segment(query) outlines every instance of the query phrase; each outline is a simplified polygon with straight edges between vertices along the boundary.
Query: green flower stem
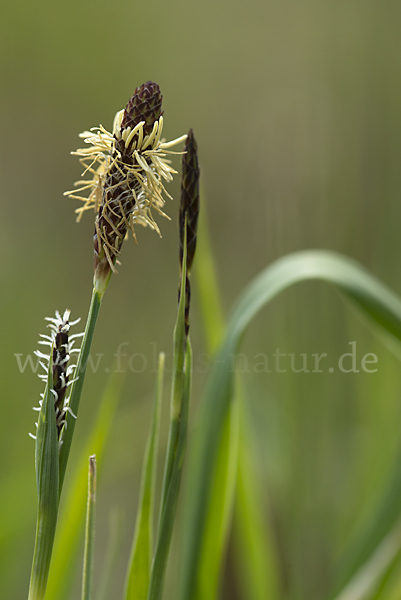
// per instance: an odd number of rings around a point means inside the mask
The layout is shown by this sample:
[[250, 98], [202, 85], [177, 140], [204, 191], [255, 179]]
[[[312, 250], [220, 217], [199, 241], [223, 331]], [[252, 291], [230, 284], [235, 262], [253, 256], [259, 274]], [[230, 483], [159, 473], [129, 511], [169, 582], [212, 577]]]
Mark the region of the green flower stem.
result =
[[[70, 407], [74, 415], [78, 415], [79, 404], [85, 376], [92, 342], [97, 319], [101, 304], [103, 295], [99, 290], [94, 289], [93, 292], [84, 335], [77, 365], [76, 372], [77, 381], [73, 384], [71, 394]], [[63, 433], [63, 442], [60, 450], [59, 461], [59, 495], [61, 495], [71, 444], [75, 426], [76, 419], [69, 413], [67, 413], [66, 426]]]
[[82, 597], [81, 595], [82, 600], [91, 600], [92, 594], [93, 577], [94, 557], [95, 518], [96, 498], [96, 456], [92, 454], [89, 458], [88, 487], [87, 512], [86, 519], [84, 557], [83, 566]]
[[175, 336], [175, 340], [174, 365], [173, 370], [174, 374], [172, 386], [172, 390], [170, 424], [166, 462], [165, 466], [160, 514], [162, 513], [166, 500], [174, 466], [180, 429], [182, 397], [183, 395], [184, 375], [185, 348], [179, 344], [181, 335]]
[[187, 260], [186, 226], [184, 232], [184, 254], [182, 264], [180, 296], [177, 318], [174, 333], [173, 379], [172, 383], [170, 424], [168, 445], [165, 466], [156, 549], [153, 563], [147, 600], [160, 600], [169, 551], [175, 515], [179, 492], [185, 451], [191, 380], [192, 362], [191, 346], [186, 334], [185, 323]]
[[152, 569], [148, 595], [147, 600], [160, 600], [163, 592], [163, 585], [175, 517], [180, 487], [181, 478], [184, 461], [187, 437], [188, 416], [191, 387], [192, 361], [192, 353], [190, 341], [188, 338], [186, 347], [185, 370], [182, 391], [182, 400], [181, 407], [180, 424], [173, 467], [161, 516], [156, 549]]
[[[173, 370], [173, 375], [171, 395], [170, 426], [163, 482], [160, 510], [160, 519], [163, 512], [166, 501], [175, 461], [179, 436], [185, 372], [184, 374], [186, 347], [185, 318], [186, 278], [186, 244], [184, 248], [183, 266], [181, 276], [180, 299], [176, 323], [174, 331]], [[186, 232], [185, 234], [185, 245], [186, 243]]]

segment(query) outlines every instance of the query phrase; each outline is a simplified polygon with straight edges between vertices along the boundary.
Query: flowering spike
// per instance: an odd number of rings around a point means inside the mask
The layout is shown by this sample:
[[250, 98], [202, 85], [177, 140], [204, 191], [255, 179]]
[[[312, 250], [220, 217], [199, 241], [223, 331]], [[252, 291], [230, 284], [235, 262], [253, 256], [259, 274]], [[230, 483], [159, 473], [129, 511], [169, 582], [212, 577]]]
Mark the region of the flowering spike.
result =
[[[136, 241], [135, 224], [147, 226], [161, 234], [153, 216], [152, 209], [164, 216], [162, 209], [165, 202], [163, 194], [167, 194], [162, 181], [171, 181], [175, 172], [165, 158], [167, 154], [173, 154], [171, 147], [185, 140], [186, 135], [166, 143], [161, 140], [163, 125], [162, 97], [159, 86], [152, 82], [147, 82], [136, 89], [125, 108], [116, 114], [112, 134], [101, 126], [82, 134], [89, 147], [75, 152], [91, 178], [82, 182], [76, 191], [65, 192], [68, 196], [81, 200], [84, 204], [76, 210], [79, 220], [85, 210], [93, 208], [97, 214], [95, 221], [94, 242], [94, 265], [96, 290], [101, 293], [105, 291], [111, 272], [115, 272], [124, 239], [130, 230]], [[84, 197], [79, 194], [88, 191], [90, 196]]]
[[184, 149], [182, 164], [181, 195], [181, 200], [179, 216], [180, 242], [180, 265], [182, 264], [185, 220], [185, 216], [187, 216], [187, 271], [190, 272], [196, 248], [197, 232], [197, 228], [199, 213], [199, 177], [200, 173], [199, 169], [197, 151], [197, 144], [192, 129], [189, 130]]
[[144, 130], [144, 135], [150, 135], [155, 121], [158, 121], [163, 114], [162, 105], [162, 101], [163, 97], [159, 87], [156, 83], [149, 81], [148, 82], [136, 88], [134, 94], [126, 106], [121, 124], [123, 128], [131, 127], [132, 129], [142, 121], [145, 121]]
[[[68, 365], [71, 351], [71, 341], [69, 334], [70, 327], [78, 322], [79, 319], [71, 323], [69, 320], [70, 311], [66, 310], [62, 316], [56, 311], [56, 318], [45, 318], [49, 323], [48, 327], [51, 329], [51, 336], [40, 336], [51, 340], [52, 368], [52, 380], [53, 386], [50, 391], [54, 399], [54, 405], [59, 443], [61, 445], [62, 442], [61, 437], [67, 412], [73, 414], [69, 406], [69, 399], [66, 398], [67, 389], [75, 379], [71, 378], [75, 369], [75, 365]], [[46, 355], [39, 351], [35, 351], [35, 355], [45, 360], [47, 364], [41, 362], [44, 369], [48, 371], [50, 360], [50, 355]], [[35, 407], [34, 410], [39, 410], [42, 404], [43, 398], [43, 393], [41, 395], [42, 400], [39, 401], [39, 409]], [[40, 378], [47, 381], [47, 375], [39, 375]], [[76, 334], [71, 337], [75, 338], [81, 334]]]
[[179, 254], [181, 274], [184, 251], [185, 229], [186, 222], [186, 250], [187, 254], [186, 275], [185, 292], [186, 296], [185, 301], [185, 331], [187, 337], [189, 332], [189, 318], [191, 291], [189, 276], [195, 253], [197, 236], [197, 228], [199, 213], [199, 169], [197, 151], [197, 144], [192, 129], [190, 129], [186, 140], [182, 162], [181, 197], [179, 216], [180, 244]]

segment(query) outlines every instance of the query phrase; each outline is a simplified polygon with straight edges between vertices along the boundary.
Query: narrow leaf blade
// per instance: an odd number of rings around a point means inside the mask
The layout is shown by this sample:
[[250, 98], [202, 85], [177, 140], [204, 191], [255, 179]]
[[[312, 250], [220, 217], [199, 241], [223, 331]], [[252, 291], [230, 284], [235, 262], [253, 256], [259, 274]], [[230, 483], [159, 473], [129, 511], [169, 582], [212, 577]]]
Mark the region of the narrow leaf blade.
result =
[[58, 511], [59, 463], [58, 454], [58, 439], [52, 387], [53, 383], [53, 365], [51, 352], [49, 364], [47, 384], [38, 421], [35, 451], [35, 459], [38, 499], [37, 526], [29, 595], [29, 600], [41, 600], [45, 596], [56, 527]]
[[149, 586], [152, 554], [153, 519], [155, 485], [160, 419], [162, 400], [165, 358], [164, 354], [160, 354], [159, 359], [155, 402], [152, 425], [144, 458], [140, 496], [135, 533], [131, 553], [127, 575], [125, 594], [125, 600], [146, 600]]
[[84, 446], [68, 487], [68, 492], [63, 500], [59, 521], [59, 525], [54, 548], [51, 573], [49, 579], [46, 600], [60, 600], [66, 597], [72, 578], [72, 571], [75, 564], [78, 545], [81, 541], [85, 514], [85, 507], [87, 472], [87, 459], [88, 455], [95, 453], [99, 462], [102, 460], [120, 395], [123, 379], [120, 374], [111, 376], [100, 404], [100, 408], [88, 441]]
[[[201, 550], [198, 566], [196, 587], [193, 591], [193, 595], [204, 600], [211, 600], [217, 596], [221, 568], [225, 558], [230, 530], [232, 538], [234, 566], [241, 584], [244, 598], [251, 600], [276, 598], [277, 584], [276, 559], [271, 543], [272, 535], [264, 518], [262, 505], [258, 497], [257, 477], [252, 466], [253, 456], [247, 442], [250, 435], [249, 424], [241, 397], [231, 405], [224, 423], [216, 463], [214, 467], [215, 472], [205, 526], [199, 543]], [[197, 281], [207, 347], [210, 356], [215, 352], [222, 341], [225, 327], [218, 284], [217, 270], [208, 233], [204, 202], [202, 196], [202, 209], [200, 217], [197, 261], [195, 271]], [[189, 469], [188, 483], [186, 493], [186, 507], [192, 483], [193, 469]], [[237, 387], [242, 383], [238, 375], [235, 396], [241, 395]]]
[[232, 358], [238, 351], [241, 340], [249, 324], [261, 308], [284, 290], [297, 283], [308, 280], [322, 280], [334, 286], [353, 302], [363, 315], [368, 316], [386, 332], [401, 341], [401, 299], [354, 261], [333, 253], [321, 251], [309, 251], [294, 254], [284, 257], [263, 271], [246, 289], [241, 296], [229, 324], [226, 339], [214, 364], [208, 384], [200, 424], [202, 444], [195, 461], [196, 480], [193, 493], [194, 502], [190, 508], [187, 546], [183, 556], [181, 600], [189, 600], [195, 585], [200, 553], [199, 543], [207, 516], [207, 508], [211, 493], [212, 473], [210, 467], [217, 459], [218, 446], [225, 420], [227, 416], [233, 391], [233, 374], [231, 368]]

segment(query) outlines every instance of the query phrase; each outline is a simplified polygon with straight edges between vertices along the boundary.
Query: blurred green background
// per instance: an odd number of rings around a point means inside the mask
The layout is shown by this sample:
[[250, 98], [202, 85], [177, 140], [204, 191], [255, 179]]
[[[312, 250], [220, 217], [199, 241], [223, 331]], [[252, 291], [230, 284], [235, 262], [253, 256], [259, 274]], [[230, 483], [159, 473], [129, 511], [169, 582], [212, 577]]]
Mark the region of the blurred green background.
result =
[[[3, 2], [1, 24], [1, 219], [1, 366], [0, 577], [3, 598], [26, 598], [34, 538], [36, 498], [32, 428], [42, 382], [27, 368], [21, 375], [14, 353], [27, 355], [37, 348], [38, 334], [45, 332], [44, 317], [67, 307], [85, 320], [91, 292], [93, 218], [88, 212], [77, 226], [73, 211], [79, 204], [62, 196], [80, 176], [80, 164], [69, 153], [81, 145], [77, 133], [101, 123], [110, 130], [115, 112], [124, 106], [136, 87], [149, 79], [158, 82], [164, 95], [165, 135], [171, 140], [193, 127], [198, 143], [210, 230], [226, 314], [240, 290], [265, 265], [288, 252], [308, 248], [328, 248], [356, 258], [400, 294], [401, 150], [401, 3], [369, 0], [237, 1], [112, 1], [26, 2]], [[382, 340], [378, 340], [331, 289], [308, 282], [276, 299], [251, 327], [242, 349], [248, 361], [245, 383], [253, 420], [252, 436], [258, 461], [255, 466], [262, 489], [266, 523], [273, 527], [283, 599], [325, 599], [334, 566], [373, 504], [395, 462], [400, 441], [400, 362]], [[130, 239], [124, 246], [122, 264], [105, 297], [91, 353], [103, 353], [97, 374], [88, 372], [69, 470], [87, 438], [119, 344], [132, 359], [99, 480], [97, 575], [102, 569], [110, 509], [118, 507], [124, 516], [124, 531], [115, 578], [115, 598], [121, 593], [134, 522], [141, 464], [151, 412], [155, 376], [154, 355], [164, 349], [170, 362], [178, 280], [177, 221], [179, 178], [168, 188], [175, 200], [165, 208], [173, 221], [160, 223], [164, 239], [140, 228], [137, 248]], [[294, 353], [300, 369], [300, 354], [327, 353], [333, 365], [355, 340], [358, 361], [368, 352], [378, 356], [376, 373], [292, 373], [256, 373], [254, 367], [256, 354]], [[194, 397], [192, 423], [207, 374], [200, 361], [206, 349], [195, 283], [191, 335], [194, 346]], [[236, 576], [234, 551], [229, 551], [221, 595], [230, 600], [243, 599]], [[176, 538], [165, 598], [173, 598], [179, 566], [179, 542]]]

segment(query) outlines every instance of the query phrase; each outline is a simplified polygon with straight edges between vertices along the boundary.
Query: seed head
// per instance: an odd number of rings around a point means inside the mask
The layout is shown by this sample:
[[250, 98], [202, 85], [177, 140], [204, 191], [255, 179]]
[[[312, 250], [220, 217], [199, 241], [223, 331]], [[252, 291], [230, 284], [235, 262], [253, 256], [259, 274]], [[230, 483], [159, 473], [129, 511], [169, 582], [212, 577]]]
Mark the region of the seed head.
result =
[[[161, 140], [163, 125], [162, 96], [158, 84], [151, 82], [147, 82], [136, 89], [126, 108], [116, 113], [112, 134], [100, 126], [80, 135], [90, 147], [74, 152], [85, 167], [84, 173], [90, 172], [92, 179], [76, 183], [82, 187], [75, 191], [65, 192], [69, 196], [81, 200], [84, 204], [76, 210], [78, 222], [84, 211], [94, 208], [95, 212], [94, 253], [95, 284], [98, 290], [104, 291], [112, 271], [116, 272], [115, 264], [118, 260], [122, 244], [130, 229], [136, 242], [135, 224], [147, 226], [161, 234], [152, 214], [152, 209], [163, 216], [164, 195], [168, 195], [162, 182], [172, 180], [174, 171], [165, 157], [169, 154], [175, 154], [169, 148], [185, 140], [186, 135], [167, 143]], [[89, 190], [89, 197], [84, 197], [76, 194]]]
[[[79, 352], [79, 349], [73, 349], [75, 339], [81, 337], [83, 333], [70, 336], [69, 333], [70, 327], [78, 323], [80, 318], [73, 322], [69, 322], [70, 311], [66, 310], [62, 316], [56, 311], [56, 318], [46, 318], [49, 323], [48, 327], [51, 329], [50, 335], [40, 335], [41, 339], [38, 344], [51, 347], [48, 355], [40, 351], [35, 351], [35, 355], [40, 358], [40, 364], [46, 373], [38, 376], [47, 383], [48, 377], [48, 372], [50, 360], [50, 355], [52, 355], [52, 367], [53, 385], [51, 391], [54, 398], [54, 404], [58, 437], [60, 445], [62, 444], [61, 436], [63, 428], [66, 424], [66, 413], [68, 412], [75, 417], [69, 406], [69, 398], [67, 398], [67, 390], [78, 377], [73, 377], [76, 365], [69, 365], [70, 355], [75, 352]], [[42, 399], [39, 402], [39, 407], [34, 407], [34, 410], [40, 411], [42, 405], [44, 394], [40, 394]], [[35, 438], [36, 436], [29, 434]]]

